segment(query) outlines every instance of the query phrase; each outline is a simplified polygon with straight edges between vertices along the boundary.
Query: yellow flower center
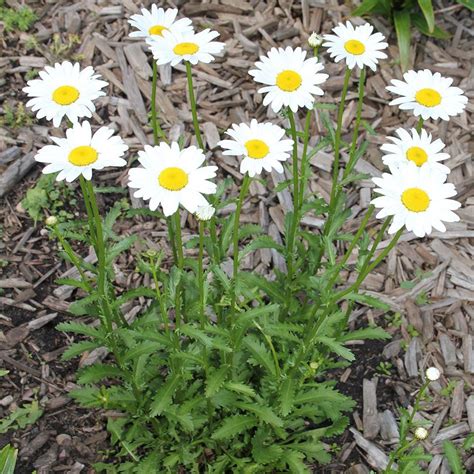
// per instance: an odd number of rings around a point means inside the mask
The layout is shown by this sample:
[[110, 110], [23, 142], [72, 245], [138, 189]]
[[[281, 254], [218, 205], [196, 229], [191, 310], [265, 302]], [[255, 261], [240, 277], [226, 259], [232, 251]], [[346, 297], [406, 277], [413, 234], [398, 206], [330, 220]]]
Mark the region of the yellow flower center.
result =
[[263, 141], [258, 139], [253, 139], [246, 142], [245, 145], [246, 150], [249, 157], [255, 159], [261, 159], [265, 157], [269, 152], [269, 148], [267, 144]]
[[173, 50], [175, 54], [182, 56], [185, 55], [191, 55], [196, 53], [199, 51], [199, 47], [196, 43], [188, 42], [182, 42], [184, 43], [179, 43], [175, 46]]
[[292, 92], [296, 90], [300, 87], [302, 83], [302, 79], [301, 75], [294, 71], [290, 70], [284, 70], [277, 75], [276, 81], [276, 85], [282, 90], [288, 92]]
[[163, 36], [163, 31], [169, 29], [164, 26], [160, 25], [154, 25], [149, 28], [148, 32], [150, 35], [154, 35]]
[[69, 153], [68, 158], [69, 162], [76, 166], [86, 166], [91, 164], [98, 160], [98, 152], [93, 148], [89, 146], [80, 146], [75, 148]]
[[406, 156], [408, 160], [413, 162], [418, 166], [420, 166], [424, 164], [428, 159], [428, 155], [424, 149], [419, 147], [413, 146], [415, 147], [410, 147], [406, 152]]
[[401, 196], [401, 200], [407, 209], [413, 212], [423, 212], [428, 208], [430, 203], [430, 199], [427, 193], [423, 190], [419, 188], [408, 188], [403, 192]]
[[160, 186], [170, 191], [178, 191], [184, 188], [188, 183], [188, 174], [180, 168], [176, 167], [169, 167], [162, 170], [158, 177], [158, 181]]
[[345, 42], [344, 47], [348, 53], [355, 55], [360, 55], [364, 53], [366, 49], [364, 44], [358, 40], [354, 39], [352, 39]]
[[73, 103], [78, 99], [80, 94], [78, 89], [72, 86], [64, 85], [66, 86], [61, 86], [55, 89], [52, 95], [53, 101], [61, 105], [69, 105]]
[[433, 89], [429, 88], [420, 89], [416, 94], [415, 98], [418, 103], [426, 107], [432, 107], [436, 106], [440, 104], [442, 98], [439, 92]]

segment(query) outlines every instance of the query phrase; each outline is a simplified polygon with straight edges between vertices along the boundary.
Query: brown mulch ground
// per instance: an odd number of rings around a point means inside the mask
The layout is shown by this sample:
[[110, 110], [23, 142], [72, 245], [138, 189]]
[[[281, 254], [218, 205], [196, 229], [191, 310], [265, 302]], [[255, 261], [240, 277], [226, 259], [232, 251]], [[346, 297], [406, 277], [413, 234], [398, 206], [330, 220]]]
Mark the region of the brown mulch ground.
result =
[[[399, 406], [410, 406], [420, 382], [420, 371], [434, 364], [444, 371], [440, 381], [431, 385], [431, 398], [422, 407], [421, 416], [433, 425], [426, 446], [433, 455], [429, 473], [450, 472], [442, 455], [442, 441], [449, 438], [459, 445], [474, 428], [474, 287], [473, 266], [474, 208], [472, 148], [472, 99], [465, 113], [447, 123], [425, 125], [446, 143], [451, 157], [446, 163], [452, 170], [449, 180], [456, 184], [462, 204], [461, 222], [449, 225], [447, 233], [434, 232], [429, 239], [418, 239], [407, 233], [389, 257], [366, 281], [366, 289], [386, 301], [393, 310], [389, 315], [362, 307], [353, 314], [350, 323], [359, 326], [374, 321], [394, 334], [390, 343], [370, 342], [355, 348], [357, 363], [339, 375], [339, 387], [360, 403], [351, 418], [351, 427], [332, 447], [335, 459], [328, 472], [366, 473], [377, 468], [398, 437], [395, 422]], [[36, 149], [46, 143], [48, 133], [60, 134], [43, 121], [32, 123], [12, 128], [0, 124], [0, 194], [4, 194], [0, 211], [0, 366], [11, 373], [0, 380], [0, 418], [26, 403], [37, 399], [45, 414], [32, 426], [0, 435], [0, 447], [9, 442], [20, 448], [18, 473], [40, 472], [92, 472], [91, 463], [108, 456], [104, 413], [81, 410], [66, 395], [73, 387], [78, 362], [64, 363], [59, 358], [71, 340], [53, 327], [68, 317], [67, 308], [75, 293], [53, 283], [68, 267], [56, 257], [56, 248], [39, 223], [36, 227], [22, 207], [20, 201], [41, 173], [32, 158]], [[129, 162], [144, 144], [153, 142], [146, 118], [151, 94], [149, 57], [142, 42], [129, 40], [126, 18], [137, 11], [141, 1], [71, 1], [26, 2], [38, 13], [40, 19], [28, 33], [3, 33], [0, 23], [0, 110], [24, 102], [23, 88], [26, 74], [58, 60], [73, 59], [93, 65], [110, 84], [107, 97], [99, 99], [94, 123], [112, 125], [130, 145]], [[338, 1], [264, 1], [223, 0], [210, 2], [176, 1], [182, 14], [191, 17], [197, 28], [213, 27], [227, 44], [226, 53], [211, 65], [198, 65], [195, 74], [202, 129], [213, 160], [239, 183], [241, 179], [235, 159], [223, 156], [215, 147], [223, 130], [233, 123], [255, 118], [282, 121], [261, 104], [262, 98], [247, 72], [259, 54], [276, 45], [304, 46], [311, 31], [326, 32], [349, 14], [351, 8]], [[415, 35], [412, 60], [418, 70], [425, 67], [452, 77], [471, 99], [474, 95], [472, 22], [467, 10], [452, 2], [437, 1], [437, 18], [453, 37], [443, 43]], [[393, 28], [378, 18], [372, 21], [390, 40], [389, 60], [382, 63], [376, 74], [369, 74], [363, 117], [379, 135], [369, 135], [370, 148], [358, 165], [359, 171], [378, 176], [383, 168], [378, 145], [399, 126], [414, 126], [415, 119], [387, 105], [390, 98], [384, 87], [392, 77], [401, 77]], [[191, 117], [186, 104], [186, 81], [183, 69], [161, 68], [158, 101], [165, 129], [174, 140], [184, 132], [191, 137]], [[244, 210], [244, 220], [261, 224], [275, 239], [281, 239], [283, 216], [291, 200], [287, 190], [276, 194], [272, 189], [283, 177], [272, 173], [265, 186], [254, 182]], [[314, 157], [311, 188], [327, 199], [329, 194], [332, 154], [326, 149]], [[139, 219], [121, 224], [120, 232], [139, 233], [155, 245], [166, 246], [164, 222]], [[346, 224], [348, 231], [356, 229], [372, 193], [369, 179], [348, 193], [354, 216]], [[336, 104], [342, 87], [343, 68], [322, 57], [330, 76], [321, 102]], [[243, 263], [265, 273], [282, 262], [271, 251], [261, 250]], [[131, 257], [122, 261], [117, 284], [124, 288], [138, 284]], [[96, 174], [101, 185], [124, 186], [126, 171]], [[355, 115], [356, 91], [352, 90], [344, 117], [345, 133]], [[324, 130], [319, 117], [312, 124], [313, 145]], [[322, 221], [307, 217], [304, 223], [316, 233]], [[466, 470], [474, 471], [474, 455], [465, 454]], [[197, 231], [191, 218], [184, 236], [191, 237]], [[103, 194], [103, 205], [124, 196]], [[102, 356], [96, 353], [78, 363], [82, 365]], [[350, 282], [355, 274], [347, 273]]]

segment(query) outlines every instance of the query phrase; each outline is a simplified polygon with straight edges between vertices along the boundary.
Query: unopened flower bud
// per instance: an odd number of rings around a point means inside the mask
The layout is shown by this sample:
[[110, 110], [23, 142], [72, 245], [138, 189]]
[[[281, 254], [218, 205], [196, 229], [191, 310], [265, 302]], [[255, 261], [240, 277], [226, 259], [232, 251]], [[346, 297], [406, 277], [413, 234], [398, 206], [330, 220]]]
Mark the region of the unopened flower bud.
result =
[[439, 379], [441, 374], [440, 373], [439, 369], [438, 369], [435, 367], [429, 367], [426, 371], [425, 373], [428, 380], [433, 381], [435, 381]]
[[318, 33], [313, 32], [308, 39], [308, 44], [313, 48], [317, 48], [321, 46], [324, 40], [322, 36], [317, 34]]
[[58, 221], [57, 217], [52, 215], [52, 216], [47, 217], [45, 221], [46, 225], [51, 226], [57, 225]]
[[211, 205], [206, 205], [204, 206], [199, 206], [196, 210], [195, 214], [198, 219], [202, 221], [207, 221], [211, 219], [215, 213], [215, 208]]
[[428, 436], [428, 430], [423, 427], [417, 427], [414, 433], [415, 438], [420, 441], [425, 440]]

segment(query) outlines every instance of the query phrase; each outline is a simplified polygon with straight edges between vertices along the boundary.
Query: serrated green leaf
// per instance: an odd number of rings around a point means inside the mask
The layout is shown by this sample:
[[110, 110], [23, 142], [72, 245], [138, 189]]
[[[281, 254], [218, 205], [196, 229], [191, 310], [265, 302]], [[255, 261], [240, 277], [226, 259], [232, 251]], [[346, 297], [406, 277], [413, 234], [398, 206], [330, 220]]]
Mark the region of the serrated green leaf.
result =
[[287, 416], [293, 409], [295, 393], [295, 380], [289, 376], [288, 378], [284, 380], [281, 386], [280, 393], [280, 406], [282, 416]]
[[454, 474], [464, 474], [465, 472], [462, 466], [462, 461], [458, 451], [455, 445], [451, 441], [447, 440], [443, 442], [443, 448], [444, 454], [453, 473]]
[[311, 472], [304, 462], [304, 455], [298, 451], [286, 450], [285, 451], [283, 456], [292, 474], [307, 474]]
[[174, 394], [178, 387], [181, 382], [181, 375], [177, 373], [170, 376], [167, 380], [165, 384], [160, 388], [158, 390], [153, 398], [153, 401], [150, 407], [150, 416], [154, 417], [161, 414], [172, 402]]
[[75, 343], [68, 347], [62, 355], [62, 360], [66, 361], [78, 356], [85, 352], [87, 352], [102, 346], [99, 342], [89, 341], [80, 341], [82, 342]]
[[283, 245], [276, 243], [272, 237], [266, 235], [262, 236], [256, 238], [250, 243], [243, 248], [240, 252], [240, 259], [247, 255], [256, 250], [261, 249], [276, 249], [279, 253], [283, 253], [285, 249]]
[[162, 349], [163, 345], [161, 342], [150, 341], [146, 341], [139, 344], [132, 348], [133, 349], [128, 350], [124, 358], [124, 361], [133, 360], [143, 355], [157, 352], [158, 350]]
[[55, 328], [59, 331], [84, 335], [96, 339], [103, 339], [105, 336], [101, 329], [92, 327], [92, 326], [81, 323], [75, 322], [66, 322], [57, 324]]
[[227, 382], [224, 386], [225, 388], [234, 392], [249, 396], [251, 397], [255, 397], [255, 392], [253, 388], [245, 384], [236, 382]]
[[84, 368], [79, 371], [78, 376], [77, 382], [82, 385], [99, 382], [100, 381], [107, 378], [123, 378], [124, 376], [122, 370], [116, 367], [110, 365], [102, 364], [96, 364]]
[[355, 301], [357, 302], [373, 308], [380, 309], [386, 312], [390, 310], [390, 306], [386, 303], [382, 301], [378, 298], [374, 296], [366, 294], [354, 293], [350, 293], [344, 297], [345, 299]]
[[270, 407], [247, 403], [237, 402], [236, 407], [254, 414], [262, 421], [276, 427], [280, 427], [283, 426], [283, 421], [272, 411]]
[[211, 397], [222, 387], [225, 382], [226, 376], [229, 370], [229, 366], [224, 366], [213, 372], [212, 372], [206, 380], [206, 385], [205, 394], [207, 398]]
[[380, 327], [367, 327], [347, 333], [338, 337], [338, 342], [344, 342], [352, 340], [386, 340], [391, 339], [391, 335]]
[[316, 341], [328, 347], [332, 351], [338, 355], [349, 361], [353, 361], [355, 358], [354, 354], [348, 349], [334, 339], [329, 337], [323, 336], [319, 336]]
[[270, 353], [267, 349], [265, 345], [258, 340], [254, 335], [249, 335], [243, 341], [244, 345], [249, 351], [257, 364], [268, 371], [268, 372], [274, 376], [276, 376], [276, 371], [273, 359]]
[[233, 438], [236, 435], [256, 425], [257, 421], [255, 417], [248, 415], [235, 415], [224, 420], [221, 426], [212, 434], [211, 438], [215, 440], [221, 440]]

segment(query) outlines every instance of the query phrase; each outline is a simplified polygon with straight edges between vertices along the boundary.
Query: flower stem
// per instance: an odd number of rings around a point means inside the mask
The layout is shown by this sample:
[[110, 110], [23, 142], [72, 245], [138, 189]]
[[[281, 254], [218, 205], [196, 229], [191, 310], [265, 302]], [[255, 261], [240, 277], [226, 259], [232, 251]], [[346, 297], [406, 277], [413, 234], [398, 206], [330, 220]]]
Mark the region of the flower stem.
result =
[[424, 123], [424, 119], [420, 116], [420, 117], [417, 123], [416, 128], [416, 130], [419, 134], [421, 131]]
[[325, 229], [329, 229], [329, 223], [334, 210], [336, 198], [336, 193], [338, 180], [340, 156], [342, 125], [342, 121], [346, 98], [348, 90], [351, 73], [351, 69], [346, 68], [341, 96], [337, 117], [337, 123], [334, 146], [334, 158], [332, 182], [329, 207], [328, 218], [326, 222]]
[[156, 103], [157, 85], [157, 65], [155, 60], [153, 58], [152, 63], [153, 71], [152, 82], [151, 105], [151, 117], [153, 132], [154, 144], [156, 145], [160, 138], [166, 142], [166, 137], [159, 123], [157, 115]]
[[364, 95], [365, 83], [366, 75], [366, 71], [365, 67], [361, 69], [359, 81], [358, 96], [358, 101], [356, 113], [356, 119], [353, 134], [351, 146], [349, 154], [349, 160], [343, 175], [343, 179], [347, 177], [351, 172], [356, 163], [355, 164], [356, 149], [359, 132]]
[[299, 210], [301, 210], [304, 203], [304, 194], [306, 189], [307, 181], [309, 177], [308, 166], [309, 168], [308, 155], [307, 151], [309, 142], [309, 129], [311, 121], [311, 115], [312, 109], [307, 111], [305, 122], [303, 142], [303, 149], [301, 161], [301, 167], [300, 176], [301, 174], [299, 193]]
[[191, 108], [192, 114], [193, 123], [196, 137], [199, 147], [204, 151], [204, 146], [199, 126], [195, 96], [194, 92], [192, 75], [191, 64], [189, 61], [185, 61], [188, 89]]
[[292, 156], [293, 166], [293, 213], [289, 233], [286, 240], [287, 244], [287, 265], [288, 283], [290, 284], [293, 278], [294, 244], [299, 212], [299, 179], [298, 160], [297, 137], [295, 118], [292, 111], [288, 106], [288, 117], [289, 119], [291, 136], [293, 140], [293, 152]]
[[174, 221], [174, 229], [175, 243], [177, 254], [177, 259], [176, 263], [181, 273], [179, 282], [176, 289], [175, 302], [175, 318], [176, 328], [179, 328], [181, 324], [181, 297], [182, 289], [181, 284], [182, 274], [184, 266], [184, 259], [181, 228], [180, 215], [179, 210], [177, 210], [172, 217]]
[[247, 173], [246, 175], [245, 173], [241, 187], [236, 209], [234, 216], [233, 231], [232, 237], [233, 245], [233, 280], [231, 298], [231, 314], [235, 314], [236, 296], [239, 263], [239, 240], [238, 236], [241, 212], [244, 200], [250, 185], [251, 180]]
[[198, 226], [199, 224], [199, 244], [198, 267], [198, 275], [199, 295], [200, 321], [201, 328], [202, 330], [205, 326], [206, 321], [205, 316], [205, 309], [204, 286], [204, 268], [203, 264], [204, 250], [204, 239], [205, 223], [200, 220]]

